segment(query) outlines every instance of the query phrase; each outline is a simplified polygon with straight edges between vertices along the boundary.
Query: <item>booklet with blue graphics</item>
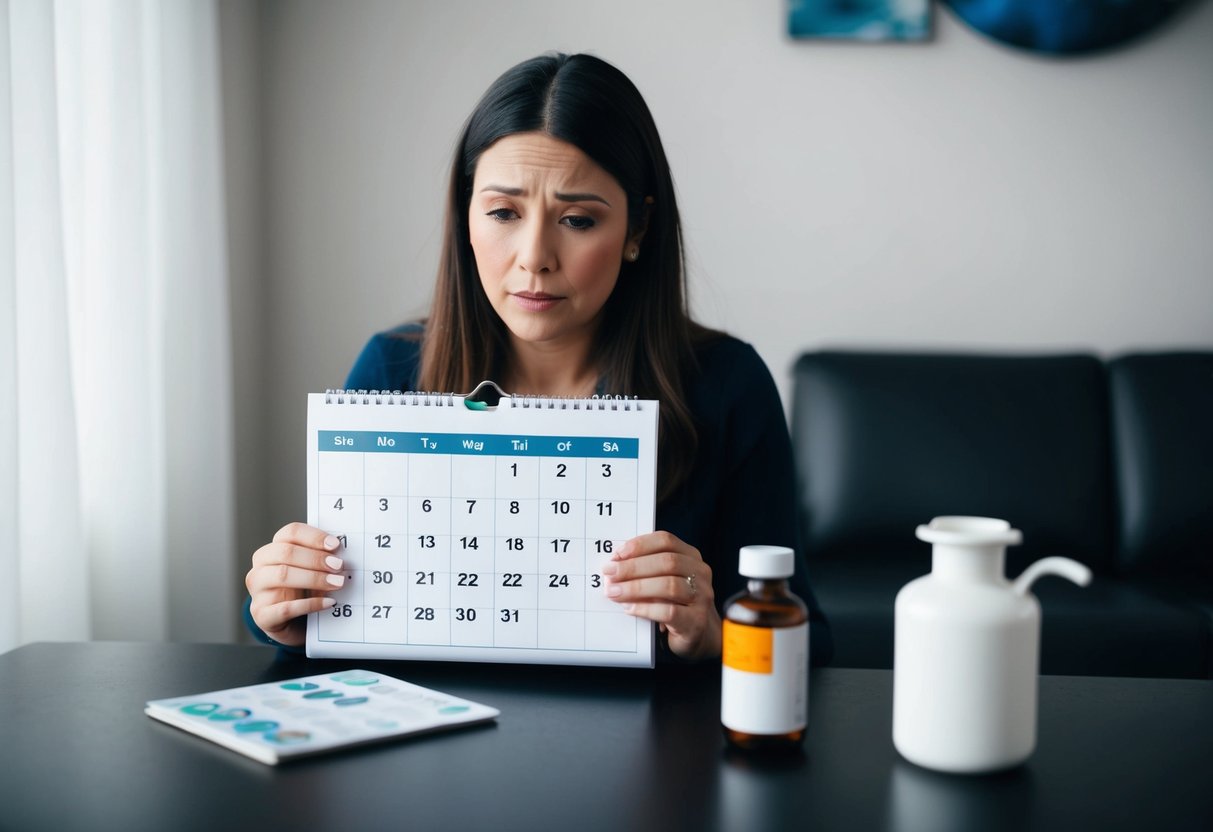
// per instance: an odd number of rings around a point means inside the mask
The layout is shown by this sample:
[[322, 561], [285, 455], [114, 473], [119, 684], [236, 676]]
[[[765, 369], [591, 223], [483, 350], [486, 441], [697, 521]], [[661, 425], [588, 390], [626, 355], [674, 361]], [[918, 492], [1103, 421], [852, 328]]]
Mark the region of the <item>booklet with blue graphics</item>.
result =
[[145, 714], [270, 765], [290, 759], [353, 746], [455, 728], [494, 720], [500, 713], [497, 709], [365, 670], [349, 670], [148, 702]]

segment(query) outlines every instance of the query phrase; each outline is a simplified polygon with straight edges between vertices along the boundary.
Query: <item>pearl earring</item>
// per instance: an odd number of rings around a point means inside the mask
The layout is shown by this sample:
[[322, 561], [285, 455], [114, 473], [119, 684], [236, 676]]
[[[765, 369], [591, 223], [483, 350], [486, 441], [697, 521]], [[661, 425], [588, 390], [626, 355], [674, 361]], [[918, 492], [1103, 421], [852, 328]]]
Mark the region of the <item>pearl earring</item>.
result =
[[639, 254], [639, 250], [638, 246], [634, 246], [627, 252], [627, 258], [630, 262], [634, 262], [638, 260]]

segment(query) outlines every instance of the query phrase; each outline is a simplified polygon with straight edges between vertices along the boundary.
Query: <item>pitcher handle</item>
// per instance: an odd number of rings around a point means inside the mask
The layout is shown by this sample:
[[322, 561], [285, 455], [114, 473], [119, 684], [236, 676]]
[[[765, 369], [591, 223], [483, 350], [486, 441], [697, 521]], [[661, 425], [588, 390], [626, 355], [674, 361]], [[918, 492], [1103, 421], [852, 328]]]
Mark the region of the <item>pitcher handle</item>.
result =
[[1047, 557], [1035, 562], [1026, 568], [1014, 582], [1012, 587], [1015, 592], [1021, 595], [1026, 595], [1032, 585], [1038, 578], [1048, 574], [1064, 577], [1081, 586], [1085, 586], [1089, 584], [1092, 578], [1092, 572], [1088, 567], [1081, 563], [1072, 559], [1061, 557]]

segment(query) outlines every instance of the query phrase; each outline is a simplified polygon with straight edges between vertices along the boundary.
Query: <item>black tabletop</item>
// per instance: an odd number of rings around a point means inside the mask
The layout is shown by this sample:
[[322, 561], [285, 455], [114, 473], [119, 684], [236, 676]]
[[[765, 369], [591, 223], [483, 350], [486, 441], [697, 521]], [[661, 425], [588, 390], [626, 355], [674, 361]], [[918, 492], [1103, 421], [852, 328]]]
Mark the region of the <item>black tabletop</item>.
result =
[[[835, 829], [856, 830], [1213, 829], [1213, 681], [1042, 677], [1038, 750], [1024, 766], [994, 776], [949, 776], [925, 771], [899, 758], [891, 743], [892, 673], [878, 670], [819, 669], [811, 675], [809, 732], [803, 755], [778, 761], [755, 758], [726, 751], [719, 728], [719, 667], [665, 667], [652, 671], [453, 664], [310, 661], [258, 646], [104, 643], [30, 645], [0, 656], [0, 759], [0, 830], [313, 830], [364, 832], [381, 829], [460, 830]], [[349, 668], [363, 667], [497, 707], [502, 715], [491, 725], [320, 756], [271, 768], [144, 716], [145, 701]]]

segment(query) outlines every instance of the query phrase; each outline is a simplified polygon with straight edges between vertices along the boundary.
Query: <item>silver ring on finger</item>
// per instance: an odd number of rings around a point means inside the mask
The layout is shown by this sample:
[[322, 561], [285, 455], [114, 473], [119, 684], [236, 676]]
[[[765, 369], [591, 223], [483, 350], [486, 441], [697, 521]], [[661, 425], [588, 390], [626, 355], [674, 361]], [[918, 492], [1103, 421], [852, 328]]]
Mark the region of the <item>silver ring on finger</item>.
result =
[[697, 588], [694, 574], [688, 574], [685, 578], [691, 594], [692, 599], [697, 596]]

